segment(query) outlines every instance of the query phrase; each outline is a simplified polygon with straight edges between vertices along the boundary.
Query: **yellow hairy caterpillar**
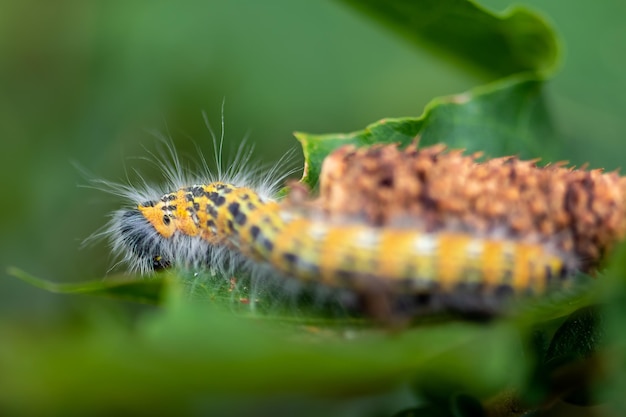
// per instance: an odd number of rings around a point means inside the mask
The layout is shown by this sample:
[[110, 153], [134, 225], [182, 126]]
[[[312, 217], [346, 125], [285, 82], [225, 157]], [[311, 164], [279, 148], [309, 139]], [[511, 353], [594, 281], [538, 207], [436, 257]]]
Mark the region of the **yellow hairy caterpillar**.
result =
[[[194, 270], [213, 268], [229, 277], [238, 267], [251, 270], [259, 266], [264, 273], [256, 273], [256, 279], [263, 280], [271, 275], [351, 292], [364, 302], [367, 314], [387, 316], [398, 310], [412, 314], [426, 309], [449, 310], [490, 314], [501, 310], [505, 294], [542, 294], [550, 288], [559, 287], [577, 270], [577, 261], [568, 253], [550, 243], [529, 237], [504, 235], [497, 230], [473, 230], [456, 226], [434, 228], [424, 227], [424, 219], [376, 224], [363, 215], [336, 216], [324, 209], [324, 200], [300, 202], [297, 197], [281, 201], [275, 198], [277, 186], [282, 180], [256, 185], [236, 169], [248, 161], [249, 153], [224, 173], [218, 171], [217, 178], [207, 173], [206, 178], [197, 178], [184, 173], [175, 150], [168, 145], [173, 164], [167, 171], [169, 182], [168, 188], [159, 190], [146, 186], [140, 191], [133, 187], [101, 182], [105, 186], [130, 199], [130, 207], [115, 213], [105, 232], [114, 250], [132, 269], [144, 274], [171, 266]], [[336, 151], [337, 156], [346, 152], [346, 148]]]

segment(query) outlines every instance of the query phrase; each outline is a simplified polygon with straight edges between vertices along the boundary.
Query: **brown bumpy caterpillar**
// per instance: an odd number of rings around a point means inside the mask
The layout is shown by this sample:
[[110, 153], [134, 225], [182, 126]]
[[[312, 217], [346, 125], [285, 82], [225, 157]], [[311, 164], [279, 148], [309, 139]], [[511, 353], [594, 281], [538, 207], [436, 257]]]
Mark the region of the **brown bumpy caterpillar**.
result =
[[497, 231], [510, 239], [546, 242], [560, 252], [576, 259], [579, 269], [588, 272], [594, 269], [616, 242], [622, 240], [626, 233], [626, 179], [613, 172], [568, 168], [562, 162], [542, 167], [536, 165], [536, 161], [522, 161], [515, 157], [505, 157], [478, 162], [479, 154], [467, 156], [456, 150], [446, 152], [445, 146], [437, 145], [420, 149], [412, 145], [403, 150], [394, 145], [375, 145], [368, 148], [342, 147], [325, 159], [320, 178], [320, 196], [318, 204], [330, 218], [357, 217], [370, 224], [385, 228], [406, 219], [420, 219], [423, 230], [431, 232], [453, 228], [475, 235], [491, 234]]

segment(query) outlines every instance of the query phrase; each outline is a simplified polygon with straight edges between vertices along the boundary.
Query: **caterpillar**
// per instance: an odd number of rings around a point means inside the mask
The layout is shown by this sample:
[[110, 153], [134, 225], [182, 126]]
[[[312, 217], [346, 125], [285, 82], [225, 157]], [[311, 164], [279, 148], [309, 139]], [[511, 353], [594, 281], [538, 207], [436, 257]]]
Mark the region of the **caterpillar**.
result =
[[[438, 228], [427, 227], [398, 216], [403, 221], [377, 223], [347, 209], [339, 216], [325, 208], [324, 200], [300, 202], [296, 197], [281, 201], [275, 198], [276, 187], [285, 178], [256, 185], [235, 168], [248, 162], [249, 152], [223, 173], [218, 169], [217, 177], [197, 178], [186, 174], [173, 146], [167, 145], [173, 163], [167, 171], [169, 186], [164, 189], [156, 189], [145, 184], [143, 191], [129, 185], [116, 191], [131, 201], [129, 207], [116, 212], [103, 234], [108, 236], [113, 249], [131, 269], [144, 274], [173, 266], [193, 270], [216, 268], [229, 274], [237, 267], [252, 269], [261, 265], [266, 275], [277, 275], [286, 279], [349, 291], [357, 295], [367, 314], [383, 318], [399, 314], [418, 314], [423, 311], [449, 310], [490, 315], [502, 311], [511, 294], [542, 294], [554, 287], [561, 287], [577, 269], [577, 260], [563, 249], [531, 237], [498, 233], [497, 227], [490, 230], [465, 230], [444, 224]], [[339, 148], [328, 161], [355, 150], [351, 148]], [[355, 187], [355, 202], [367, 197], [367, 192]], [[328, 163], [322, 173], [322, 178], [332, 176], [333, 163]], [[419, 151], [426, 155], [432, 154], [435, 148], [425, 148]], [[389, 145], [370, 149], [396, 149]], [[111, 189], [120, 185], [105, 183]]]

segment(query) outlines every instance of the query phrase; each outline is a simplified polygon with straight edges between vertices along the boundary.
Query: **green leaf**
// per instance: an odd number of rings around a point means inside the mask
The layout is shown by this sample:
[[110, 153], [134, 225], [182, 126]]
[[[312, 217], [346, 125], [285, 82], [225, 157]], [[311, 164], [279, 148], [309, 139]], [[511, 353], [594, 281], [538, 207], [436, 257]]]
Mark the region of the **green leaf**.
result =
[[549, 377], [547, 385], [553, 390], [557, 389], [565, 393], [564, 400], [577, 405], [590, 405], [595, 403], [596, 399], [592, 383], [599, 379], [598, 375], [604, 373], [598, 365], [599, 352], [606, 347], [606, 333], [603, 313], [596, 305], [580, 309], [571, 315], [567, 319], [557, 330], [551, 342], [545, 357], [545, 367]]
[[[276, 325], [262, 321], [238, 318], [206, 304], [188, 302], [144, 314], [136, 327], [128, 329], [99, 315], [88, 328], [78, 332], [58, 329], [48, 334], [34, 334], [15, 331], [0, 345], [0, 383], [4, 388], [0, 394], [0, 403], [22, 410], [22, 414], [61, 414], [69, 410], [80, 416], [95, 409], [106, 411], [118, 409], [140, 411], [144, 414], [154, 414], [165, 404], [174, 409], [194, 403], [213, 411], [222, 403], [232, 410], [240, 404], [249, 403], [246, 415], [264, 398], [264, 404], [273, 399], [279, 404], [287, 397], [324, 399], [330, 401], [394, 389], [410, 379], [425, 387], [435, 376], [442, 386], [453, 385], [459, 389], [482, 398], [519, 379], [524, 362], [518, 358], [516, 333], [506, 326], [486, 326], [464, 323], [450, 323], [393, 334], [374, 331], [352, 331], [332, 332], [311, 328]], [[102, 392], [108, 393], [106, 401], [102, 401]], [[2, 335], [10, 332], [2, 328]]]
[[70, 294], [86, 294], [110, 297], [143, 303], [156, 304], [160, 303], [164, 291], [165, 283], [162, 278], [119, 277], [113, 277], [98, 281], [89, 281], [78, 283], [57, 283], [41, 279], [33, 276], [17, 268], [12, 267], [7, 270], [8, 274], [16, 277], [34, 286], [53, 293]]
[[560, 43], [554, 31], [544, 18], [524, 7], [511, 8], [503, 14], [492, 13], [472, 1], [462, 0], [345, 0], [343, 1], [381, 21], [413, 43], [440, 53], [458, 65], [464, 65], [495, 78], [503, 77], [522, 72], [535, 72], [547, 75], [553, 72], [559, 64], [560, 54]]
[[596, 353], [601, 346], [606, 342], [604, 319], [602, 315], [596, 307], [590, 306], [581, 309], [570, 315], [566, 321], [562, 324], [556, 332], [547, 351], [546, 357], [546, 361], [557, 360], [561, 358], [576, 359], [586, 358]]
[[547, 322], [562, 319], [581, 309], [583, 309], [598, 303], [601, 298], [601, 292], [598, 286], [598, 280], [584, 274], [580, 274], [572, 279], [572, 284], [570, 288], [565, 288], [558, 291], [553, 291], [540, 297], [527, 300], [516, 307], [514, 320], [518, 327], [522, 328], [531, 329], [538, 323]]
[[327, 134], [319, 135], [296, 132], [295, 136], [301, 144], [305, 158], [305, 167], [302, 182], [313, 188], [317, 185], [323, 159], [340, 146], [350, 144], [366, 146], [376, 143], [397, 143], [404, 146], [419, 138], [419, 146], [426, 146], [438, 143], [444, 143], [451, 147], [465, 149], [469, 152], [481, 151], [487, 156], [492, 157], [516, 154], [526, 158], [546, 157], [553, 158], [558, 154], [558, 144], [554, 139], [553, 126], [546, 108], [542, 90], [543, 83], [534, 76], [522, 75], [506, 79], [453, 96], [437, 98], [430, 102], [420, 117], [410, 118], [384, 119], [368, 126], [363, 130], [345, 134]]
[[607, 371], [612, 384], [606, 390], [617, 415], [622, 415], [626, 413], [626, 398], [624, 394], [626, 390], [626, 333], [625, 329], [626, 317], [626, 242], [622, 242], [616, 249], [611, 257], [603, 282], [603, 286], [606, 303], [604, 310], [606, 314], [606, 324], [607, 340], [611, 348], [609, 357], [611, 366]]

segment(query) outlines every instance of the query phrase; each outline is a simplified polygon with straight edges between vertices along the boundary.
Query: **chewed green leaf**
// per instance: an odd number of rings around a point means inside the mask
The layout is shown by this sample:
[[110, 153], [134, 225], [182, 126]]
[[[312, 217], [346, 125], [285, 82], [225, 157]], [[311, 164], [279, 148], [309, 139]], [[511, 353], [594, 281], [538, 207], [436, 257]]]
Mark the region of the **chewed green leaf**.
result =
[[379, 143], [407, 145], [419, 138], [420, 147], [442, 142], [451, 147], [465, 149], [469, 152], [481, 151], [487, 156], [492, 157], [515, 154], [525, 158], [547, 157], [552, 158], [556, 156], [557, 143], [554, 139], [552, 124], [545, 106], [541, 81], [529, 74], [506, 79], [456, 95], [438, 98], [430, 102], [421, 116], [412, 118], [384, 119], [368, 126], [363, 130], [345, 134], [329, 134], [317, 135], [298, 132], [294, 134], [302, 145], [305, 158], [305, 168], [302, 181], [313, 189], [317, 184], [323, 160], [331, 152], [341, 146], [349, 144], [364, 146]]
[[313, 189], [317, 183], [323, 161], [332, 151], [342, 146], [350, 144], [358, 146], [365, 146], [380, 143], [398, 143], [402, 145], [407, 145], [415, 140], [422, 128], [424, 118], [399, 118], [395, 119], [384, 119], [368, 126], [365, 130], [346, 134], [333, 134], [313, 135], [295, 131], [295, 136], [302, 146], [305, 159], [304, 171], [302, 181]]
[[345, 2], [383, 22], [412, 42], [440, 53], [457, 64], [465, 65], [494, 77], [503, 77], [522, 72], [537, 72], [547, 75], [555, 70], [558, 65], [560, 57], [560, 43], [553, 28], [537, 13], [523, 7], [512, 8], [501, 14], [492, 13], [472, 1], [462, 0], [390, 0], [386, 1], [370, 0], [344, 0]]
[[57, 283], [41, 279], [33, 276], [17, 268], [8, 268], [8, 273], [34, 286], [53, 293], [72, 294], [87, 294], [105, 296], [132, 301], [153, 304], [159, 304], [163, 295], [165, 284], [164, 279], [157, 277], [148, 279], [144, 278], [128, 278], [130, 277], [118, 278], [114, 277], [106, 280], [96, 281], [90, 281], [78, 283]]

